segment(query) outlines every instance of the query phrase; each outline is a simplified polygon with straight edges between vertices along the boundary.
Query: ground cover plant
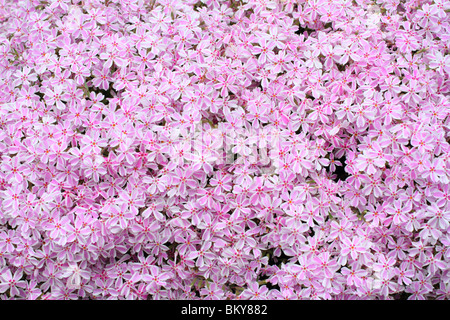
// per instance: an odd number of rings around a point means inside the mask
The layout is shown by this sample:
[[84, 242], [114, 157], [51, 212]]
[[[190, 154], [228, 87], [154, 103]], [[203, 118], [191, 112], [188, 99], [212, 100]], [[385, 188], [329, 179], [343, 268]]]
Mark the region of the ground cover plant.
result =
[[449, 142], [450, 2], [445, 0], [240, 0], [223, 1], [215, 0], [85, 0], [0, 0], [0, 299], [448, 299], [450, 295], [449, 259], [450, 146]]

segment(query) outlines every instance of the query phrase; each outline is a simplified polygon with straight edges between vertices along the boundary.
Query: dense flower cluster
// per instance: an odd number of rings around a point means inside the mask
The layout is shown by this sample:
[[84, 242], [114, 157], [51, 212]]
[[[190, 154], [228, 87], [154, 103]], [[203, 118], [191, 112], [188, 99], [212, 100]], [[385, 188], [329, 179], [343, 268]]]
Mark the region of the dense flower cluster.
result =
[[450, 2], [446, 0], [182, 0], [0, 0], [0, 299], [448, 299], [450, 295], [450, 199], [449, 88]]

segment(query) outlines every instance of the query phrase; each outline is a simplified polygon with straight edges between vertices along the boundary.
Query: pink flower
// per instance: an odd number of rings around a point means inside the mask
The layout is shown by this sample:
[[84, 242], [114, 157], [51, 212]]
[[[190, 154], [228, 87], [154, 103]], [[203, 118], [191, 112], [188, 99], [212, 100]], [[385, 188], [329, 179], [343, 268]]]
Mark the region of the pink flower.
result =
[[357, 260], [359, 254], [363, 253], [367, 251], [367, 247], [359, 237], [354, 237], [350, 240], [349, 238], [343, 238], [342, 241], [342, 247], [341, 252], [344, 256], [349, 254], [353, 260]]
[[332, 278], [337, 270], [339, 270], [339, 266], [335, 260], [331, 258], [330, 260], [331, 256], [329, 252], [323, 252], [318, 255], [319, 256], [312, 258], [315, 263], [315, 267], [316, 267], [315, 271], [319, 271], [323, 272], [323, 275], [328, 278]]
[[5, 290], [9, 290], [9, 295], [12, 297], [18, 296], [20, 293], [21, 287], [22, 289], [26, 288], [27, 284], [26, 280], [21, 280], [23, 273], [24, 272], [17, 270], [13, 275], [10, 269], [6, 268], [2, 269], [2, 273], [0, 285], [0, 293], [7, 291]]
[[[66, 284], [69, 289], [78, 289], [82, 286], [81, 285], [82, 278], [88, 280], [90, 279], [90, 272], [82, 269], [81, 267], [76, 264], [72, 264], [67, 267], [61, 276], [65, 278], [65, 277], [69, 277], [67, 279], [67, 284]], [[82, 263], [82, 265], [86, 266], [86, 263]]]
[[240, 297], [244, 299], [257, 300], [263, 300], [267, 299], [268, 288], [265, 285], [261, 286], [253, 282], [249, 285], [249, 288], [243, 291]]
[[20, 85], [25, 86], [29, 86], [31, 82], [33, 82], [37, 81], [37, 74], [35, 73], [31, 73], [31, 68], [25, 66], [22, 71], [17, 71], [15, 75], [16, 75], [17, 79], [13, 82], [13, 85], [17, 87], [18, 86]]
[[60, 110], [64, 110], [66, 107], [64, 103], [63, 104], [63, 100], [65, 100], [66, 96], [63, 92], [63, 87], [58, 85], [59, 86], [54, 87], [53, 90], [49, 89], [47, 89], [45, 93], [46, 97], [47, 97], [46, 102], [51, 105], [55, 105], [56, 103], [56, 107]]
[[394, 271], [393, 265], [394, 266], [396, 262], [396, 260], [392, 257], [390, 257], [386, 259], [385, 255], [381, 254], [378, 257], [378, 262], [374, 263], [373, 266], [373, 270], [380, 273], [382, 277], [389, 277]]

